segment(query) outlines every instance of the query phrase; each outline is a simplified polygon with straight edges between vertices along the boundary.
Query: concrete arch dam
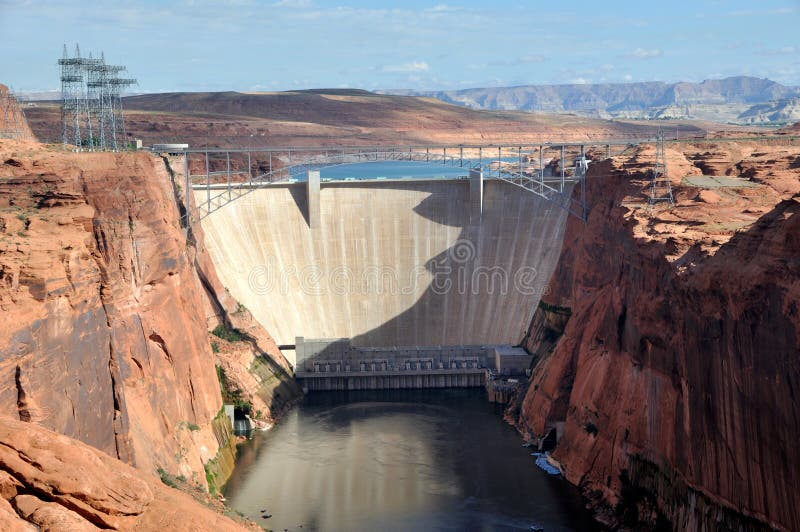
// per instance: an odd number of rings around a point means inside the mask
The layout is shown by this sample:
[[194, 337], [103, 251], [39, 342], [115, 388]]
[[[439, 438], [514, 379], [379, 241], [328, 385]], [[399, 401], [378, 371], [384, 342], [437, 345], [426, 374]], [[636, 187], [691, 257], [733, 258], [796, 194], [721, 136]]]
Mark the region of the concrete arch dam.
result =
[[[502, 179], [456, 179], [375, 180], [352, 182], [298, 182], [266, 184], [205, 217], [202, 222], [208, 248], [222, 282], [273, 336], [278, 344], [293, 345], [299, 337], [324, 342], [345, 339], [354, 347], [518, 345], [522, 338], [559, 257], [568, 212], [557, 204], [504, 181]], [[202, 201], [206, 192], [195, 190], [195, 201]], [[325, 359], [324, 348], [312, 355]]]

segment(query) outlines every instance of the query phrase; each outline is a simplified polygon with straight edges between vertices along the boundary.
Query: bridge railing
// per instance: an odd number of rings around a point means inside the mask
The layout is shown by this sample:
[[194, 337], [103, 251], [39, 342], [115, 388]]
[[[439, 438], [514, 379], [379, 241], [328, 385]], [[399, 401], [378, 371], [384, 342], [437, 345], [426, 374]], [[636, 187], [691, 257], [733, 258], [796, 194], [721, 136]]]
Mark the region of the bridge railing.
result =
[[[184, 215], [188, 219], [201, 219], [257, 189], [270, 184], [306, 179], [308, 171], [362, 163], [400, 161], [420, 163], [463, 169], [465, 179], [471, 170], [480, 169], [486, 178], [503, 180], [555, 203], [583, 221], [586, 217], [585, 178], [588, 159], [585, 154], [585, 145], [560, 144], [532, 146], [383, 147], [349, 148], [290, 148], [265, 150], [239, 149], [201, 150], [186, 150], [184, 170], [187, 205], [196, 205]], [[192, 202], [189, 195], [196, 190], [205, 190], [205, 197]], [[576, 198], [573, 194], [574, 185], [580, 187], [580, 195]], [[574, 164], [567, 166], [568, 157], [574, 158]]]

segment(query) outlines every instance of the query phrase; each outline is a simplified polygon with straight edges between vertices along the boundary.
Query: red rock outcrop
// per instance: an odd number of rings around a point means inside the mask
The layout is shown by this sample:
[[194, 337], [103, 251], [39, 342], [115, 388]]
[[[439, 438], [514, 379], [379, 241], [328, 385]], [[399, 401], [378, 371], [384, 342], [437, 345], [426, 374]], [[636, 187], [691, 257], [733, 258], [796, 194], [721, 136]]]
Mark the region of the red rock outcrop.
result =
[[238, 523], [200, 504], [184, 493], [163, 485], [159, 479], [135, 469], [90, 446], [32, 424], [0, 416], [0, 526], [3, 530], [84, 531], [105, 529], [128, 530], [236, 531], [257, 528], [251, 524]]
[[800, 134], [800, 121], [795, 123], [787, 126], [778, 130], [777, 134], [791, 135], [795, 135]]
[[248, 413], [256, 426], [262, 429], [271, 426], [302, 397], [302, 390], [294, 379], [269, 356], [265, 356], [256, 343], [248, 333], [251, 329], [237, 328], [236, 329], [244, 337], [239, 341], [227, 341], [213, 335], [210, 336], [210, 342], [215, 352], [218, 367], [228, 394], [235, 397], [236, 401], [247, 405]]
[[195, 252], [182, 230], [171, 181], [162, 161], [148, 154], [74, 153], [33, 143], [0, 140], [0, 307], [4, 319], [0, 323], [0, 413], [33, 422], [80, 440], [149, 472], [159, 467], [206, 486], [205, 466], [226, 443], [217, 439], [212, 422], [223, 407], [203, 310], [207, 293], [195, 266]]
[[[591, 166], [588, 193], [592, 206], [587, 224], [570, 219], [560, 262], [528, 337], [528, 348], [542, 355], [532, 377], [519, 422], [532, 436], [541, 436], [564, 421], [563, 437], [552, 454], [562, 464], [566, 477], [589, 497], [602, 520], [613, 526], [655, 526], [667, 519], [675, 529], [800, 529], [800, 455], [792, 451], [800, 436], [800, 303], [800, 176], [798, 147], [715, 146], [697, 145], [668, 151], [670, 173], [678, 202], [674, 208], [657, 207], [652, 214], [644, 205], [646, 183], [640, 171], [646, 164], [645, 150]], [[703, 172], [734, 168], [751, 178], [746, 184], [695, 186], [683, 179], [689, 161], [697, 162], [697, 150], [711, 153]], [[549, 327], [554, 309], [572, 314], [554, 348], [548, 349], [560, 327]]]
[[8, 138], [24, 140], [36, 140], [25, 118], [23, 110], [19, 103], [10, 92], [7, 86], [0, 83], [0, 138]]

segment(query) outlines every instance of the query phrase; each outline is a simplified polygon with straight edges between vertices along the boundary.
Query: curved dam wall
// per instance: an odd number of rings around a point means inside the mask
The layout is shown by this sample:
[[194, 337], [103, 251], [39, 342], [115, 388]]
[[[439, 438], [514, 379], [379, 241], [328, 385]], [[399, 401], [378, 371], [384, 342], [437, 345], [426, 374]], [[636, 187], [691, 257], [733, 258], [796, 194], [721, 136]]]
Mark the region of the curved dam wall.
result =
[[[222, 282], [281, 344], [295, 344], [295, 338], [348, 338], [356, 346], [409, 346], [519, 344], [560, 255], [566, 212], [555, 204], [500, 180], [483, 180], [483, 213], [476, 219], [474, 183], [470, 202], [470, 180], [372, 181], [323, 183], [319, 195], [319, 221], [309, 224], [309, 201], [306, 183], [271, 185], [254, 191], [216, 211], [202, 221], [208, 248]], [[195, 190], [195, 200], [205, 201], [206, 191]]]

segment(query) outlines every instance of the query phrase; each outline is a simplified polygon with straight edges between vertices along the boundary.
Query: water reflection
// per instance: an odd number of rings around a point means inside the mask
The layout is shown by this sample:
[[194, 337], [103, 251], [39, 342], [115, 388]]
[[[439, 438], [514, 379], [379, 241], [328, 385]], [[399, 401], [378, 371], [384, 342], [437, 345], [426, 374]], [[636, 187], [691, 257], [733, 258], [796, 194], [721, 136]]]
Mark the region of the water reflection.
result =
[[[373, 531], [418, 530], [527, 530], [534, 523], [548, 530], [590, 529], [594, 528], [574, 490], [562, 480], [551, 478], [537, 468], [515, 432], [502, 421], [478, 390], [367, 392], [312, 395], [269, 433], [260, 433], [242, 447], [240, 461], [225, 491], [231, 507], [273, 530]], [[273, 516], [266, 520], [260, 518], [264, 509]]]

